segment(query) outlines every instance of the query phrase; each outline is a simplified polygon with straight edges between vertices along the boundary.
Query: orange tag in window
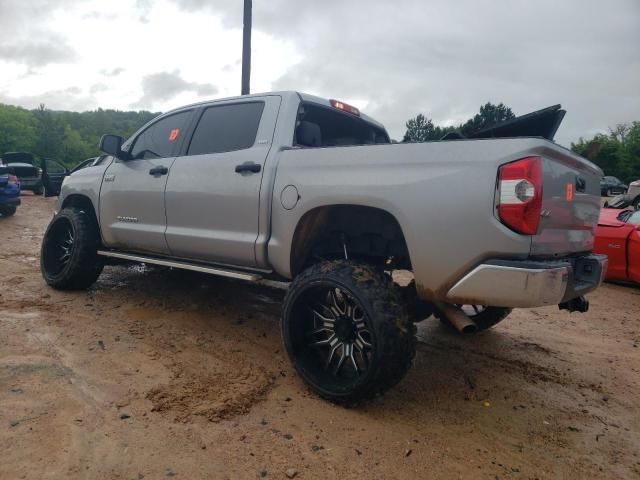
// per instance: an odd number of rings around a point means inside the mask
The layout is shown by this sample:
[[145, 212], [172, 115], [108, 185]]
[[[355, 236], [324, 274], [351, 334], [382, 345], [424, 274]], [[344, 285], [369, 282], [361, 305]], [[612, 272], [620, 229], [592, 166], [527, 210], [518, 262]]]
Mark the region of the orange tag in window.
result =
[[169, 141], [173, 142], [173, 141], [177, 140], [180, 130], [181, 129], [175, 128], [177, 129], [172, 129], [169, 135]]
[[566, 186], [566, 200], [569, 202], [573, 201], [574, 194], [573, 189], [573, 184], [571, 183], [567, 183]]

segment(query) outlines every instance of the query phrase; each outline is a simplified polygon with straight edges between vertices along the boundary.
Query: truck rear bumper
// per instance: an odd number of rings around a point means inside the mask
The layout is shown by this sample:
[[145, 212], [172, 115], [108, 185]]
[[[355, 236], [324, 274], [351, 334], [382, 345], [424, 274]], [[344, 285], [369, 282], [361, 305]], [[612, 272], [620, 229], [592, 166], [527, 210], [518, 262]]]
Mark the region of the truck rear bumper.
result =
[[480, 264], [456, 283], [447, 293], [446, 299], [449, 303], [482, 305], [519, 308], [561, 304], [585, 294], [597, 288], [603, 281], [608, 263], [607, 256], [591, 254], [559, 261], [520, 261], [492, 260]]

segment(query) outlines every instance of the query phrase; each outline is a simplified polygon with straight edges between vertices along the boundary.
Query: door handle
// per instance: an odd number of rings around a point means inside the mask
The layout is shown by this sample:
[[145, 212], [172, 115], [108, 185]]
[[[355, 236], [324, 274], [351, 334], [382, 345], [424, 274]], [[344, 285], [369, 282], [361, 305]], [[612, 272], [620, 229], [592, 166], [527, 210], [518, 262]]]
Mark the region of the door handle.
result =
[[261, 165], [259, 164], [254, 163], [250, 162], [246, 162], [244, 163], [236, 166], [235, 168], [235, 172], [238, 173], [242, 173], [246, 172], [253, 173], [259, 173], [261, 170]]
[[149, 170], [149, 174], [154, 176], [159, 175], [166, 175], [168, 172], [168, 168], [164, 166], [158, 166], [154, 167]]

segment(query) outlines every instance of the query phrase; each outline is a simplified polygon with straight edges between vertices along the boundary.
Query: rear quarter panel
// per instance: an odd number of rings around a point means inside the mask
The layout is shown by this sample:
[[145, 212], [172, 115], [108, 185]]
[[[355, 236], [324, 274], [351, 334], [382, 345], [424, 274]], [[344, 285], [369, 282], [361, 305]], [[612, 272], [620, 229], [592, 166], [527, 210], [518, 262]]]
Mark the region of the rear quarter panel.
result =
[[[502, 225], [494, 214], [497, 169], [499, 165], [524, 157], [549, 142], [538, 139], [521, 138], [517, 139], [451, 141], [414, 144], [397, 144], [288, 150], [281, 153], [274, 185], [272, 205], [272, 231], [268, 246], [269, 263], [280, 274], [291, 279], [290, 256], [292, 240], [297, 225], [304, 214], [317, 207], [341, 204], [362, 205], [382, 209], [393, 215], [400, 224], [408, 246], [415, 277], [421, 293], [426, 298], [443, 298], [447, 290], [470, 269], [486, 258], [528, 258], [531, 247], [531, 237], [519, 235]], [[281, 204], [280, 194], [287, 185], [295, 185], [301, 198], [295, 208], [286, 211]]]

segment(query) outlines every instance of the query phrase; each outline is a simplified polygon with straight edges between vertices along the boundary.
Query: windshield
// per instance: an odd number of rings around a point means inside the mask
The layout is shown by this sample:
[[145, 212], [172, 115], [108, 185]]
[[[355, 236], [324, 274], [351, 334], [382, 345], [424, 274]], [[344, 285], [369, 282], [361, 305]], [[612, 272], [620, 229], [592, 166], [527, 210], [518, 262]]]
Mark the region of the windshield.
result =
[[630, 215], [629, 216], [627, 220], [627, 223], [634, 225], [640, 225], [640, 210], [634, 212]]

